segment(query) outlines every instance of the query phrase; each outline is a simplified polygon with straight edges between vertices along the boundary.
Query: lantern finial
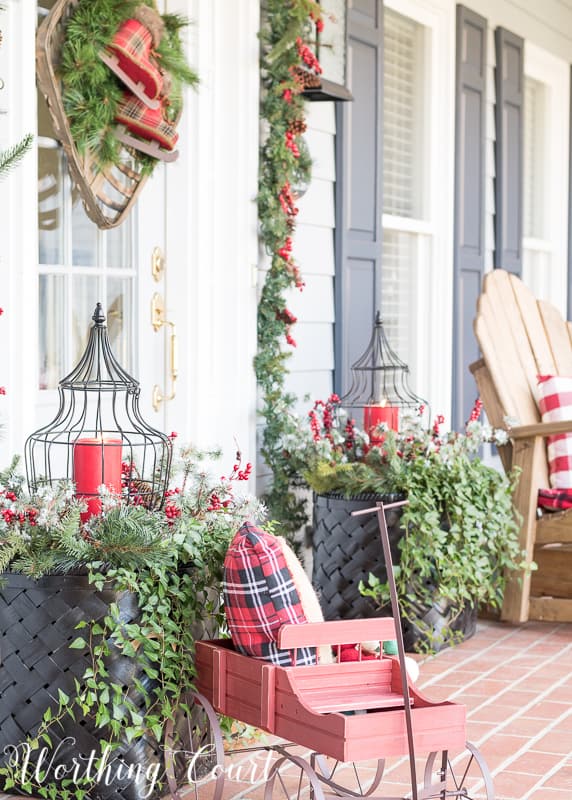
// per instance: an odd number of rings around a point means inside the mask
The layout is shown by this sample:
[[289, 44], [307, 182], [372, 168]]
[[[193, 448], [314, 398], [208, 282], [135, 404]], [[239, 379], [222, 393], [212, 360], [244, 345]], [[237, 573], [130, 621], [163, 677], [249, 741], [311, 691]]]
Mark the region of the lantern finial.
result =
[[106, 319], [105, 315], [102, 308], [102, 305], [99, 301], [96, 305], [92, 319], [97, 327], [103, 327]]

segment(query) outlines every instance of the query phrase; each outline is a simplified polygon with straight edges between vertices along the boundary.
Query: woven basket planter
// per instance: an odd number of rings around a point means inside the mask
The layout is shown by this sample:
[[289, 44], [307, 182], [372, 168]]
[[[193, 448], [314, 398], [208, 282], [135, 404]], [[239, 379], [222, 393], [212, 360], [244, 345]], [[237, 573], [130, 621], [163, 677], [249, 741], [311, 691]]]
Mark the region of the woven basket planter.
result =
[[[47, 576], [38, 580], [15, 574], [0, 574], [0, 765], [6, 761], [5, 747], [21, 743], [35, 733], [47, 708], [57, 709], [59, 688], [72, 698], [75, 694], [74, 678], [80, 679], [90, 662], [88, 651], [68, 648], [79, 633], [75, 627], [79, 621], [100, 621], [108, 614], [110, 603], [117, 603], [124, 623], [138, 621], [139, 611], [134, 595], [105, 588], [98, 592], [85, 575], [67, 575]], [[129, 744], [126, 739], [109, 759], [110, 770], [90, 793], [92, 800], [155, 800], [165, 794], [166, 790], [149, 793], [146, 770], [157, 769], [159, 780], [163, 779], [165, 753], [161, 745], [152, 738], [143, 737]], [[61, 727], [55, 725], [50, 731], [53, 751], [58, 749], [56, 763], [73, 764], [73, 759], [99, 753], [101, 739], [109, 739], [109, 732], [96, 726], [91, 718], [72, 719], [65, 715]], [[130, 698], [140, 710], [145, 709], [145, 697], [133, 687], [136, 677], [146, 689], [152, 690], [152, 682], [135, 662], [112, 647], [106, 665], [109, 672], [109, 681], [124, 686]], [[117, 757], [124, 763], [122, 780], [118, 778]], [[45, 781], [53, 781], [53, 775]]]
[[[312, 582], [318, 594], [325, 619], [350, 619], [386, 616], [392, 613], [390, 606], [380, 608], [371, 598], [362, 596], [359, 590], [360, 580], [367, 584], [369, 574], [373, 573], [382, 583], [388, 580], [376, 514], [351, 517], [352, 512], [370, 507], [380, 500], [387, 504], [404, 498], [397, 495], [381, 496], [373, 494], [366, 494], [348, 499], [332, 493], [324, 495], [314, 495], [313, 518], [313, 561]], [[456, 642], [468, 638], [476, 631], [476, 608], [469, 605], [455, 619], [449, 607], [439, 596], [438, 587], [426, 586], [435, 595], [431, 604], [419, 604], [416, 611], [420, 621], [419, 626], [403, 620], [404, 647], [409, 651], [418, 650], [428, 646], [435, 652], [452, 644], [450, 633]], [[404, 534], [401, 524], [401, 508], [389, 510], [386, 515], [393, 565], [399, 564], [400, 556], [399, 543]]]
[[[318, 593], [325, 620], [367, 618], [381, 615], [379, 608], [371, 598], [363, 597], [359, 591], [360, 580], [367, 583], [370, 571], [384, 583], [387, 579], [387, 573], [383, 554], [378, 522], [376, 514], [351, 517], [352, 512], [370, 507], [380, 500], [388, 503], [402, 498], [395, 495], [383, 497], [373, 494], [366, 494], [348, 499], [333, 493], [314, 496], [313, 517], [313, 564], [312, 581]], [[389, 510], [386, 515], [393, 563], [399, 563], [399, 549], [398, 544], [404, 533], [400, 526], [401, 508]]]

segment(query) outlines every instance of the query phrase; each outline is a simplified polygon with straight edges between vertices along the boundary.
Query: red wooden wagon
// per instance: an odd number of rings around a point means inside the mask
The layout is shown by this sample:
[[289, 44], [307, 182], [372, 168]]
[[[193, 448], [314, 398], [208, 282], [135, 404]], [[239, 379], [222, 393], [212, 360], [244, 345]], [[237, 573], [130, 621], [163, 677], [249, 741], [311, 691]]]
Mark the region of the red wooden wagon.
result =
[[[193, 698], [210, 720], [214, 735], [213, 751], [218, 767], [214, 769], [214, 800], [220, 800], [224, 783], [223, 748], [215, 712], [225, 714], [286, 741], [269, 747], [281, 755], [268, 774], [264, 798], [270, 800], [279, 791], [282, 797], [299, 798], [309, 789], [311, 798], [322, 800], [326, 796], [372, 798], [383, 777], [385, 757], [409, 755], [412, 800], [463, 798], [467, 800], [494, 800], [494, 790], [489, 770], [477, 748], [466, 742], [466, 706], [452, 702], [431, 702], [407, 678], [393, 575], [389, 576], [395, 617], [283, 626], [279, 632], [278, 647], [290, 650], [295, 665], [297, 648], [397, 639], [399, 657], [384, 655], [378, 660], [282, 667], [235, 652], [231, 640], [203, 641], [196, 644], [197, 692]], [[346, 786], [339, 762], [377, 761], [374, 776], [367, 787], [360, 783], [357, 765], [350, 773], [352, 782]], [[291, 781], [282, 780], [281, 769], [293, 764], [299, 772], [298, 787], [288, 791]], [[390, 563], [383, 505], [378, 510], [386, 563]], [[414, 754], [428, 754], [423, 776], [418, 787]], [[308, 759], [289, 752], [289, 742], [310, 749]], [[383, 800], [406, 800], [401, 798], [383, 796]]]

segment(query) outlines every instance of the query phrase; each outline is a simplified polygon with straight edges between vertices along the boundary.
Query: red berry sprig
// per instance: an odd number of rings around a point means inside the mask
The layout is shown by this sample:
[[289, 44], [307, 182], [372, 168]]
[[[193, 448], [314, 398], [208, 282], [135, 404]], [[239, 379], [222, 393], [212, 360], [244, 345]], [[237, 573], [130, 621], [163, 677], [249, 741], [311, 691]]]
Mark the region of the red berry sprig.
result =
[[478, 421], [481, 415], [483, 406], [483, 402], [478, 397], [475, 401], [474, 405], [469, 418], [469, 422]]

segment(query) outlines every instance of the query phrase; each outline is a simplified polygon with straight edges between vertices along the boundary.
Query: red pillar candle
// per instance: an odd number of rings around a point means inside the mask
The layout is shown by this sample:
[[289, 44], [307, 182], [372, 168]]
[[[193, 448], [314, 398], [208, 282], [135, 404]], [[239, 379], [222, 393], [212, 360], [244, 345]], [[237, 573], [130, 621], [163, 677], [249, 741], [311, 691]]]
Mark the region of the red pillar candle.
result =
[[372, 444], [381, 444], [383, 441], [383, 436], [375, 429], [382, 424], [386, 424], [388, 428], [397, 431], [399, 420], [399, 408], [387, 403], [367, 405], [364, 408], [364, 430], [369, 436]]
[[90, 516], [101, 513], [101, 501], [98, 495], [98, 487], [103, 484], [112, 492], [120, 495], [122, 487], [121, 483], [122, 439], [97, 437], [78, 439], [74, 446], [74, 463], [73, 472], [77, 498], [86, 500], [88, 510], [81, 515], [82, 521], [86, 521]]

